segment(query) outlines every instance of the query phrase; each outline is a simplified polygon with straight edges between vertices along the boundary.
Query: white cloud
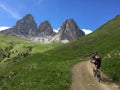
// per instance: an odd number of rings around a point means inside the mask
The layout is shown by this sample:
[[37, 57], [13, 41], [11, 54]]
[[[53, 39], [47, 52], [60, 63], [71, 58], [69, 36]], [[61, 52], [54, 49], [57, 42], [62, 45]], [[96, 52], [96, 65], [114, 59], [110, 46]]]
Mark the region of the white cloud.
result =
[[[81, 30], [85, 32], [85, 35], [92, 33], [93, 31], [89, 29], [83, 29]], [[58, 33], [60, 28], [56, 29], [53, 29], [53, 32], [54, 30], [57, 34]]]
[[0, 4], [0, 8], [1, 8], [12, 16], [13, 18], [18, 19], [21, 17], [14, 11], [9, 7], [1, 3]]
[[0, 26], [0, 31], [5, 30], [11, 27], [4, 26]]
[[85, 35], [92, 33], [93, 31], [89, 29], [82, 29], [85, 33]]
[[57, 34], [60, 28], [57, 29], [53, 29], [53, 32], [54, 30]]

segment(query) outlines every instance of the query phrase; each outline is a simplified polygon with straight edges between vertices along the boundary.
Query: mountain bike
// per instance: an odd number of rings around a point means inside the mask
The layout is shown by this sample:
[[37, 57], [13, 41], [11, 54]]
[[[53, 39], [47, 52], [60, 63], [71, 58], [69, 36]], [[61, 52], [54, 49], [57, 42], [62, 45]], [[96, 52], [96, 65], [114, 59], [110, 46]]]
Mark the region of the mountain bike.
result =
[[96, 77], [99, 83], [101, 80], [101, 76], [100, 69], [97, 69], [93, 68], [93, 73], [94, 77]]

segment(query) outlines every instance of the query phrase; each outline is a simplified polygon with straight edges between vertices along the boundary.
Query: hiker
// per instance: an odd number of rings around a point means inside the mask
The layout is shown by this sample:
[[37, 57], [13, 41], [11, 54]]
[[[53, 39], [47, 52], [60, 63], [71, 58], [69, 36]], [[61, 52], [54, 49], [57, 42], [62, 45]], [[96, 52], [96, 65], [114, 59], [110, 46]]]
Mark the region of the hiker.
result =
[[101, 63], [101, 58], [98, 54], [98, 52], [95, 52], [94, 54], [93, 52], [92, 59], [90, 62], [94, 64], [94, 69], [96, 70], [100, 69]]

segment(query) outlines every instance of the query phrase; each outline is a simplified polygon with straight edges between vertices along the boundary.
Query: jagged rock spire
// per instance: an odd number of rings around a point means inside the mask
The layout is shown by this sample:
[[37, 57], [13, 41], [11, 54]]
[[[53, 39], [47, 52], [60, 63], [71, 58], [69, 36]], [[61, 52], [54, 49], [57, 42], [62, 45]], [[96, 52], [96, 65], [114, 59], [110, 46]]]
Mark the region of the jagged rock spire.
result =
[[62, 40], [66, 39], [69, 40], [73, 40], [77, 38], [85, 35], [85, 33], [81, 30], [79, 28], [76, 23], [73, 19], [67, 19], [62, 25], [60, 28], [59, 32], [60, 36], [61, 41]]
[[36, 35], [38, 32], [37, 24], [36, 23], [32, 15], [30, 14], [27, 15], [17, 22], [15, 26], [13, 28], [15, 33], [21, 35], [26, 36], [30, 36], [28, 35], [32, 36]]
[[52, 27], [48, 20], [47, 20], [43, 22], [42, 22], [39, 27], [39, 33], [41, 33], [45, 35], [46, 36], [51, 36], [55, 35], [55, 32], [54, 32]]
[[40, 24], [39, 27], [40, 28], [38, 28], [33, 16], [31, 14], [27, 14], [27, 15], [23, 17], [23, 18], [18, 21], [17, 22], [15, 26], [9, 29], [5, 30], [1, 32], [0, 33], [11, 34], [24, 38], [35, 41], [42, 42], [53, 42], [58, 41], [60, 42], [66, 40], [64, 41], [68, 40], [67, 41], [73, 40], [77, 38], [85, 35], [85, 33], [81, 30], [79, 28], [73, 19], [69, 19], [64, 22], [61, 26], [59, 32], [57, 34], [54, 32], [52, 27], [50, 23], [48, 22], [50, 21], [45, 21]]

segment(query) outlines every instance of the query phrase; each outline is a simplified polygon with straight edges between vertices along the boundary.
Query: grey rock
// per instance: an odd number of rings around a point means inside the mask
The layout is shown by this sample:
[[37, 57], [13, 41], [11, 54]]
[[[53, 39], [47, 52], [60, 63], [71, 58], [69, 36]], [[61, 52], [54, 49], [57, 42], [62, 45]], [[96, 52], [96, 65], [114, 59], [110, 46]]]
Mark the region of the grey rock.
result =
[[34, 20], [33, 16], [30, 14], [26, 15], [25, 17], [22, 17], [24, 18], [20, 20], [15, 24], [17, 25], [13, 27], [14, 31], [14, 33], [18, 34], [19, 35], [27, 36], [31, 35], [29, 36], [34, 36], [38, 34], [39, 31], [38, 30], [37, 25]]
[[69, 19], [65, 21], [60, 28], [60, 29], [58, 33], [59, 35], [60, 33], [60, 40], [73, 40], [79, 37], [85, 36], [85, 33], [81, 30], [79, 28], [76, 23], [73, 19]]
[[55, 32], [54, 32], [52, 27], [50, 23], [48, 22], [50, 21], [45, 21], [41, 23], [39, 27], [39, 33], [46, 36], [54, 36], [55, 34]]
[[48, 22], [50, 21], [45, 21], [40, 24], [39, 27], [40, 28], [38, 28], [36, 23], [32, 15], [30, 14], [27, 15], [17, 22], [16, 25], [11, 28], [0, 32], [0, 33], [9, 34], [15, 35], [19, 37], [23, 38], [37, 42], [46, 43], [57, 42], [61, 42], [65, 43], [75, 39], [81, 37], [85, 35], [85, 33], [81, 30], [79, 28], [73, 19], [69, 19], [64, 22], [61, 26], [59, 32], [57, 33], [54, 32], [52, 27], [50, 23]]
[[33, 16], [30, 14], [27, 15], [17, 22], [16, 25], [9, 29], [8, 29], [2, 33], [13, 34], [19, 36], [26, 36], [24, 37], [32, 36], [36, 36], [34, 35], [38, 34], [38, 30], [37, 25], [34, 20]]

